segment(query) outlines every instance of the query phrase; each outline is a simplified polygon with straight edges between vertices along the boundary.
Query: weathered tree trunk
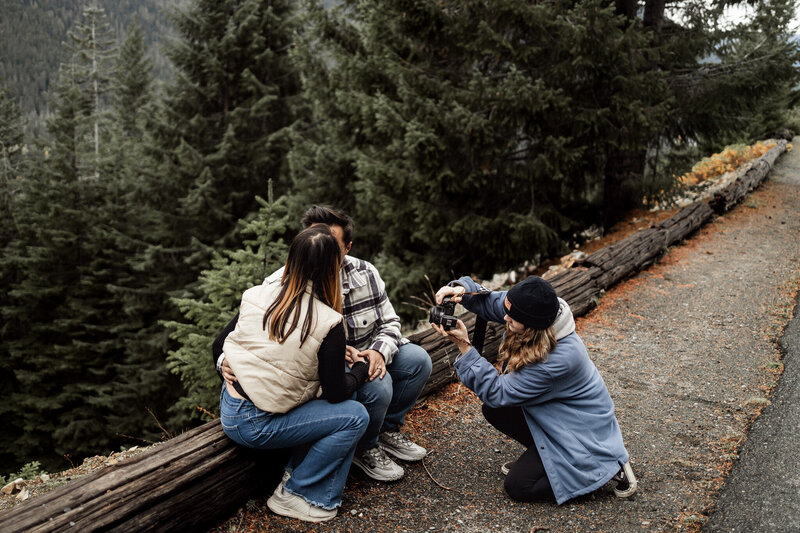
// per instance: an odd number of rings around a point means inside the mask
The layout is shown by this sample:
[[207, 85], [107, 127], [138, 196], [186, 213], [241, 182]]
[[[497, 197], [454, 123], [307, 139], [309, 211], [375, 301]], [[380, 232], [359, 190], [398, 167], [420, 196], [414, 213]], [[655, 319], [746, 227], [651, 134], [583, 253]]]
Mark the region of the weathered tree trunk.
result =
[[644, 25], [653, 28], [656, 33], [661, 33], [665, 7], [665, 0], [646, 0], [643, 21]]
[[755, 162], [747, 172], [728, 186], [715, 194], [709, 204], [717, 214], [723, 214], [739, 203], [747, 194], [759, 186], [763, 181], [773, 166], [775, 161], [786, 149], [786, 141], [778, 140], [776, 146]]
[[[212, 421], [117, 465], [107, 467], [42, 496], [0, 513], [0, 523], [4, 532], [85, 531], [198, 531], [227, 516], [244, 501], [259, 491], [270, 491], [277, 485], [288, 456], [287, 451], [253, 452], [236, 445], [225, 436], [218, 421]], [[685, 238], [705, 223], [713, 214], [711, 207], [702, 202], [681, 210], [670, 218], [592, 254], [580, 265], [554, 276], [550, 281], [557, 293], [569, 303], [575, 316], [583, 315], [594, 306], [600, 293], [631, 273], [648, 265], [668, 247]], [[422, 393], [423, 397], [457, 378], [451, 364], [459, 353], [454, 346], [431, 329], [411, 336], [411, 340], [428, 350], [433, 362], [432, 374]], [[711, 203], [725, 211], [759, 184], [787, 145], [783, 142], [764, 156], [739, 180], [717, 195]], [[483, 354], [491, 361], [495, 361], [504, 329], [501, 324], [488, 324]], [[470, 331], [474, 330], [475, 316], [469, 313], [462, 318]]]
[[219, 420], [214, 420], [114, 466], [109, 466], [0, 514], [3, 532], [98, 531], [130, 532], [151, 531], [202, 531], [233, 511], [256, 492], [272, 490], [278, 483], [289, 454], [281, 449], [268, 454], [250, 451], [235, 444], [223, 434]]

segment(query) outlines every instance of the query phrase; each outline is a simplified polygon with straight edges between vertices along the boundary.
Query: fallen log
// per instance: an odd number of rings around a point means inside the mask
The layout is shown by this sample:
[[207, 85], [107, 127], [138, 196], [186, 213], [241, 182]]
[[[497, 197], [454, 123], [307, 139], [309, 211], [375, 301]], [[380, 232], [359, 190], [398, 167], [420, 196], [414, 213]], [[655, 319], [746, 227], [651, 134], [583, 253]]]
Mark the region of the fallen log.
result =
[[716, 193], [709, 203], [713, 210], [718, 214], [722, 214], [728, 211], [736, 205], [750, 192], [759, 186], [763, 181], [773, 166], [775, 161], [779, 155], [786, 151], [787, 143], [783, 140], [779, 140], [776, 145], [763, 156], [753, 164], [751, 168], [742, 176], [720, 191]]
[[[277, 485], [288, 457], [287, 451], [255, 452], [237, 446], [224, 435], [219, 422], [215, 420], [176, 437], [120, 464], [104, 468], [53, 491], [0, 513], [0, 523], [4, 532], [85, 531], [199, 531], [228, 516], [247, 499], [260, 492], [267, 493]], [[557, 293], [569, 303], [575, 316], [581, 316], [593, 308], [602, 292], [628, 275], [645, 267], [672, 245], [685, 238], [705, 223], [717, 208], [726, 210], [762, 181], [776, 159], [785, 149], [785, 143], [780, 143], [750, 168], [743, 178], [713, 200], [714, 209], [701, 202], [684, 208], [670, 218], [592, 254], [580, 265], [560, 273], [549, 280]], [[421, 393], [423, 397], [456, 379], [452, 364], [459, 352], [432, 329], [411, 336], [410, 340], [425, 348], [431, 356], [433, 367], [432, 375]], [[504, 329], [501, 324], [488, 324], [483, 353], [491, 361], [495, 361]], [[476, 317], [468, 312], [461, 317], [472, 334]]]
[[281, 449], [267, 455], [238, 446], [225, 436], [218, 420], [214, 420], [113, 466], [108, 466], [30, 501], [0, 513], [3, 532], [44, 532], [68, 530], [85, 532], [196, 531], [210, 527], [222, 517], [230, 514], [257, 491], [272, 491], [279, 481], [289, 454]]

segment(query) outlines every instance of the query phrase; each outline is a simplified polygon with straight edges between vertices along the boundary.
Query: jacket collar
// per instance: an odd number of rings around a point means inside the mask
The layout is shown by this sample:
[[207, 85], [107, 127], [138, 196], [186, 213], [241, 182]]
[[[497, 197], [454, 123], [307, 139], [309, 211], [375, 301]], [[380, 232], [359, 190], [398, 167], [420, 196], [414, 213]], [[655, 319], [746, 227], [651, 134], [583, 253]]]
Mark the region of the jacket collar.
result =
[[367, 284], [367, 280], [363, 274], [357, 268], [359, 260], [346, 255], [340, 270], [340, 277], [342, 288], [342, 292], [344, 295], [348, 294], [351, 290], [361, 288]]

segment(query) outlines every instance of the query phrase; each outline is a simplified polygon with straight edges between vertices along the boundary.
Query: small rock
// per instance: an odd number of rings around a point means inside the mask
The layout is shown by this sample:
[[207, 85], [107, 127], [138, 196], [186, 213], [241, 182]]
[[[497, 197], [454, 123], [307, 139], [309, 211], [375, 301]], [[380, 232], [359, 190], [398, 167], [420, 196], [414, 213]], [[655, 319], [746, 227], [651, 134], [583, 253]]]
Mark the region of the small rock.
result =
[[117, 464], [119, 464], [118, 463], [117, 459], [113, 458], [104, 463], [108, 466], [113, 466]]
[[350, 512], [351, 515], [355, 515], [357, 514], [357, 510], [356, 509], [352, 509]]
[[16, 486], [14, 481], [12, 481], [3, 486], [0, 490], [3, 494], [9, 495], [13, 493], [15, 490]]
[[23, 489], [16, 497], [17, 500], [22, 501], [27, 500], [30, 495], [27, 489]]
[[50, 477], [48, 474], [42, 474], [39, 476], [42, 481], [45, 482], [49, 481]]

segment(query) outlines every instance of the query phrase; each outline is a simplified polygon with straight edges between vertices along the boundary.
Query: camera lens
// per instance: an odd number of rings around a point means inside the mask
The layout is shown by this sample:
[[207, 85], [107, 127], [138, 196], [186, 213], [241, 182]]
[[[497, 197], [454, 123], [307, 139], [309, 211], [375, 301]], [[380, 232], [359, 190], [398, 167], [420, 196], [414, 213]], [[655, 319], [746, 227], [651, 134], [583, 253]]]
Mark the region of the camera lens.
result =
[[443, 313], [443, 309], [439, 306], [435, 306], [430, 309], [429, 318], [429, 322], [433, 324], [441, 324], [442, 317]]

